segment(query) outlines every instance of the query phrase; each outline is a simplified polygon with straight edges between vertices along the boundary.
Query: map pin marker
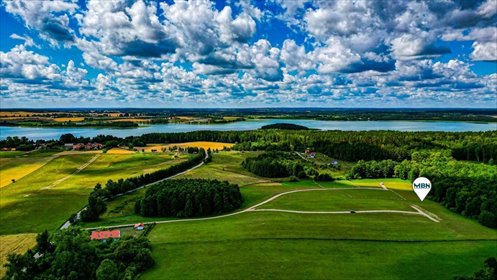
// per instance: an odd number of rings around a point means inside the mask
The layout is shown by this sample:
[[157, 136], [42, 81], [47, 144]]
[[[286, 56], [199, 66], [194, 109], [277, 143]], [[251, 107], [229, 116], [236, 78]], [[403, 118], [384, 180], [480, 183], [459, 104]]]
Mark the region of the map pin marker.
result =
[[430, 192], [432, 185], [428, 178], [423, 177], [419, 177], [415, 179], [412, 186], [414, 191], [421, 201], [423, 201], [429, 192]]

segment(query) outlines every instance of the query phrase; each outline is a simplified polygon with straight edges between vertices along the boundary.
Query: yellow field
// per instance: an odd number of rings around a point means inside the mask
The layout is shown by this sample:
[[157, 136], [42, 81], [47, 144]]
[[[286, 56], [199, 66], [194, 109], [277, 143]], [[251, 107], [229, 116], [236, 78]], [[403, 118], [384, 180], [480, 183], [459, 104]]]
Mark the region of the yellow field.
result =
[[35, 246], [36, 242], [36, 234], [32, 233], [27, 233], [25, 234], [4, 235], [0, 235], [0, 278], [3, 278], [4, 274], [5, 274], [6, 270], [4, 266], [7, 262], [7, 258], [8, 254], [13, 253], [20, 253], [20, 254], [24, 253], [29, 249]]
[[57, 122], [69, 122], [67, 121], [75, 122], [79, 122], [84, 120], [84, 117], [63, 117], [59, 118], [54, 118], [53, 120]]
[[108, 149], [107, 154], [132, 154], [136, 152], [120, 148], [113, 148], [109, 150]]
[[161, 152], [164, 148], [168, 149], [170, 147], [180, 147], [184, 148], [189, 147], [195, 147], [202, 148], [206, 150], [210, 148], [212, 150], [216, 149], [221, 150], [225, 147], [230, 148], [235, 144], [231, 143], [215, 142], [202, 141], [195, 141], [197, 142], [192, 142], [176, 143], [164, 145], [162, 144], [149, 144], [145, 147], [136, 147], [140, 152], [142, 149], [146, 152], [151, 152], [152, 149], [157, 150], [157, 152]]
[[196, 117], [188, 116], [176, 116], [175, 118], [182, 120], [188, 120], [186, 121], [191, 120], [192, 120]]
[[150, 120], [151, 119], [137, 118], [122, 118], [120, 119], [115, 119], [110, 121], [115, 122], [125, 122], [123, 121], [130, 122], [149, 122]]
[[53, 157], [46, 158], [42, 157], [38, 158], [23, 158], [3, 159], [0, 163], [0, 189], [12, 183], [12, 179], [15, 179], [16, 181], [38, 169], [50, 161]]
[[239, 119], [239, 117], [226, 116], [224, 117], [223, 118], [223, 119], [229, 121], [233, 121]]

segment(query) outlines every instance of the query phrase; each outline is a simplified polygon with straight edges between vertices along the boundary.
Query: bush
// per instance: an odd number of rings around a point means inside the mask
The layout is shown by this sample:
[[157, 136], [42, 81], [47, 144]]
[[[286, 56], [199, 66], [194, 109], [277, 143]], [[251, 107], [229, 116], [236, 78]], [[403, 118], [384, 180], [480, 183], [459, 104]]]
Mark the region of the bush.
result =
[[320, 181], [327, 182], [334, 181], [334, 178], [330, 175], [326, 173], [321, 173], [319, 174], [314, 177], [314, 181]]
[[492, 228], [497, 228], [497, 216], [493, 213], [486, 210], [483, 210], [478, 217], [478, 219], [479, 223], [485, 226]]

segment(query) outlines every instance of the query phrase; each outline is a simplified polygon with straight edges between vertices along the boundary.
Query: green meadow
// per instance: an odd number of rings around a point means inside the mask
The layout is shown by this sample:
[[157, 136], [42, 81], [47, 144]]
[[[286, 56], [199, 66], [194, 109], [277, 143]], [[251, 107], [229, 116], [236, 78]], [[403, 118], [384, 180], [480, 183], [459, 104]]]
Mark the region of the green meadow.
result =
[[[141, 174], [164, 168], [170, 165], [184, 160], [184, 158], [172, 159], [170, 154], [74, 154], [57, 156], [46, 164], [21, 178], [14, 183], [9, 184], [1, 188], [0, 209], [0, 222], [9, 226], [0, 228], [0, 234], [7, 234], [31, 232], [35, 233], [46, 229], [55, 230], [72, 214], [76, 212], [84, 206], [89, 194], [97, 182], [104, 184], [110, 179], [124, 178]], [[16, 166], [25, 166], [27, 158], [11, 158], [8, 164], [9, 168], [1, 169], [2, 177], [9, 176]]]
[[[403, 201], [389, 191], [349, 190], [351, 201], [345, 205], [345, 191], [318, 191], [300, 192], [282, 196], [260, 208], [275, 208], [304, 209], [308, 211], [359, 209], [365, 196], [369, 196], [384, 209], [401, 208], [404, 203], [414, 203], [437, 215], [441, 220], [438, 224], [422, 216], [388, 213], [346, 214], [340, 215], [263, 212], [253, 211], [213, 220], [158, 224], [149, 236], [153, 246], [153, 256], [157, 263], [153, 269], [145, 273], [143, 279], [169, 278], [194, 279], [231, 278], [235, 275], [242, 279], [449, 279], [456, 275], [468, 275], [479, 269], [484, 259], [497, 255], [497, 232], [449, 211], [433, 202], [419, 203], [413, 200]], [[394, 205], [384, 204], [388, 199], [399, 203]]]

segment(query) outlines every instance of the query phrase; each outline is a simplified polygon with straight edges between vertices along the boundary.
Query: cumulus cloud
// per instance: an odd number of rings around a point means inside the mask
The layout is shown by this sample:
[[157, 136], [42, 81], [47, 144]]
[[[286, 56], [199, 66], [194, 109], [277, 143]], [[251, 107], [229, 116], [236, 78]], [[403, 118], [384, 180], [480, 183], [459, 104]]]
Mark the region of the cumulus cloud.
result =
[[435, 44], [435, 39], [432, 35], [427, 32], [421, 32], [417, 34], [404, 34], [399, 37], [395, 38], [391, 41], [393, 53], [397, 59], [401, 59], [418, 58], [416, 57], [425, 56], [438, 55], [451, 52], [448, 48], [444, 47], [440, 47]]
[[481, 61], [497, 61], [497, 42], [495, 41], [491, 41], [489, 42], [474, 42], [472, 46], [474, 50], [471, 54], [471, 58], [474, 60]]
[[[1, 90], [9, 96], [29, 97], [29, 92], [38, 98], [63, 97], [69, 100], [93, 97], [108, 101], [127, 102], [142, 100], [149, 102], [197, 102], [199, 96], [208, 101], [252, 104], [309, 102], [341, 104], [360, 101], [373, 102], [384, 100], [392, 103], [409, 100], [457, 100], [465, 96], [480, 100], [495, 92], [495, 74], [479, 77], [472, 70], [470, 61], [497, 61], [497, 16], [495, 0], [473, 1], [440, 0], [424, 2], [403, 0], [394, 2], [376, 1], [274, 0], [261, 5], [253, 0], [228, 1], [225, 5], [207, 0], [186, 1], [116, 0], [109, 1], [89, 0], [82, 6], [80, 1], [32, 1], [10, 0], [1, 5], [5, 11], [17, 17], [28, 30], [10, 35], [10, 39], [23, 41], [21, 45], [0, 53]], [[45, 49], [65, 46], [70, 54], [79, 53], [80, 57], [56, 59]], [[450, 54], [454, 41], [468, 41], [467, 47]]]
[[141, 0], [135, 2], [129, 7], [127, 1], [102, 1], [92, 0], [87, 3], [88, 10], [78, 17], [81, 26], [80, 33], [87, 37], [86, 41], [92, 41], [97, 51], [105, 55], [124, 56], [155, 57], [159, 57], [164, 54], [171, 53], [175, 50], [177, 43], [172, 35], [173, 31], [160, 23], [158, 18], [156, 6], [146, 4]]
[[74, 34], [69, 25], [69, 19], [68, 15], [72, 14], [79, 6], [73, 2], [59, 0], [49, 1], [12, 0], [4, 2], [6, 11], [21, 18], [28, 28], [33, 28], [40, 31], [45, 38], [49, 40], [54, 44], [58, 44], [58, 42], [70, 42], [74, 40]]

